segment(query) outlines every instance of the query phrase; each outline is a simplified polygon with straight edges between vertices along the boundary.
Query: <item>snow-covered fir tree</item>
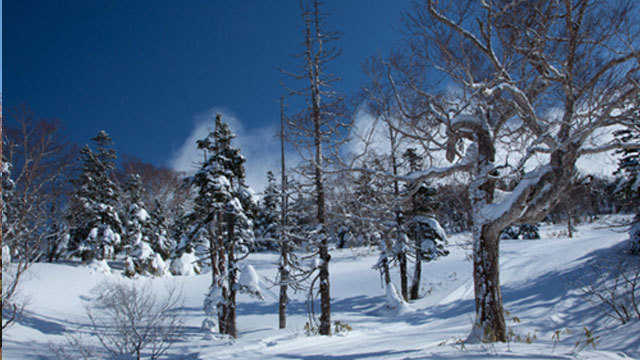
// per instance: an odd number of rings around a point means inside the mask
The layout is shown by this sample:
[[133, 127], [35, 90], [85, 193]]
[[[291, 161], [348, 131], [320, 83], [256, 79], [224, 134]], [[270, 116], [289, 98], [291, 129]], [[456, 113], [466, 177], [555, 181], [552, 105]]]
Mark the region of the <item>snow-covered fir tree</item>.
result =
[[188, 223], [188, 241], [198, 254], [198, 246], [207, 252], [212, 275], [212, 284], [205, 299], [204, 308], [209, 318], [204, 321], [203, 325], [213, 331], [216, 314], [219, 332], [237, 338], [236, 315], [236, 295], [238, 291], [253, 291], [239, 283], [239, 269], [237, 263], [248, 254], [249, 247], [254, 239], [252, 218], [257, 210], [252, 191], [244, 184], [245, 172], [244, 167], [245, 159], [240, 153], [239, 149], [232, 146], [231, 141], [235, 137], [227, 124], [223, 122], [219, 113], [215, 121], [215, 129], [204, 139], [198, 140], [197, 145], [204, 153], [205, 159], [196, 174], [187, 180], [195, 190], [194, 207], [191, 213], [187, 215]]
[[174, 243], [171, 231], [171, 223], [166, 210], [162, 202], [155, 198], [154, 203], [154, 207], [150, 214], [151, 218], [151, 225], [154, 230], [154, 236], [151, 243], [153, 250], [157, 253], [161, 255], [164, 260], [169, 259]]
[[281, 215], [280, 205], [281, 199], [280, 191], [274, 175], [272, 171], [267, 171], [267, 185], [263, 193], [263, 197], [260, 203], [258, 215], [255, 221], [255, 248], [258, 250], [275, 250], [279, 249], [278, 239], [279, 237], [279, 227]]
[[153, 248], [153, 241], [157, 237], [156, 230], [153, 226], [152, 219], [142, 199], [144, 190], [140, 176], [137, 174], [130, 174], [125, 187], [126, 214], [125, 219], [125, 237], [123, 242], [127, 255], [125, 259], [125, 275], [132, 276], [137, 273], [141, 274], [164, 275], [167, 271], [164, 261], [160, 254], [156, 253]]
[[122, 248], [121, 238], [123, 227], [118, 211], [118, 207], [120, 199], [120, 189], [118, 185], [113, 179], [112, 174], [115, 168], [116, 151], [112, 148], [113, 141], [103, 129], [92, 139], [97, 147], [94, 152], [87, 144], [80, 150], [81, 172], [78, 178], [71, 180], [76, 189], [72, 195], [72, 204], [68, 218], [70, 225], [70, 254], [80, 256], [84, 263], [94, 259], [100, 260], [113, 259], [116, 252]]

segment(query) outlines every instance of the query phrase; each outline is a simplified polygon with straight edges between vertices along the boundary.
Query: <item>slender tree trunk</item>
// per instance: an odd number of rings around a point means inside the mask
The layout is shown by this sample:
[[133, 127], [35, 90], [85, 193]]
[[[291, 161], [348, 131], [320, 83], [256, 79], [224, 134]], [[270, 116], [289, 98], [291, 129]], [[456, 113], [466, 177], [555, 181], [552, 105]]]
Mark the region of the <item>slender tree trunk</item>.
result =
[[280, 275], [279, 314], [279, 328], [282, 329], [286, 328], [286, 308], [288, 301], [288, 297], [287, 293], [288, 287], [287, 282], [289, 281], [288, 246], [286, 235], [287, 215], [287, 186], [285, 162], [284, 129], [284, 105], [283, 96], [280, 99], [281, 126], [280, 133], [281, 157], [281, 237], [280, 241], [281, 247], [281, 259], [279, 271]]
[[416, 257], [415, 263], [413, 280], [411, 288], [410, 299], [414, 300], [418, 299], [419, 295], [419, 290], [421, 279], [422, 253], [420, 247], [420, 242], [417, 238], [415, 241], [416, 251], [415, 257]]
[[573, 213], [570, 209], [568, 212], [567, 210], [567, 224], [568, 236], [569, 238], [573, 238], [573, 222], [572, 224]]
[[234, 229], [235, 231], [235, 216], [232, 214], [229, 215], [228, 234], [228, 288], [227, 313], [227, 333], [234, 338], [238, 338], [236, 322], [236, 292], [237, 272], [235, 256]]
[[506, 341], [506, 326], [503, 309], [499, 275], [499, 231], [491, 226], [486, 224], [477, 227], [474, 231], [474, 240], [476, 243], [474, 247], [474, 270], [473, 268], [476, 314], [476, 318], [472, 335], [477, 339], [484, 341], [491, 342], [499, 341], [502, 342]]
[[[217, 286], [221, 288], [222, 301], [218, 305], [218, 316], [219, 332], [222, 334], [228, 334], [227, 323], [228, 313], [227, 309], [228, 289], [223, 276], [217, 278]], [[218, 229], [220, 229], [217, 237], [218, 243], [217, 251], [218, 267], [219, 274], [224, 274], [226, 270], [225, 265], [226, 256], [223, 236], [222, 231], [223, 222], [222, 221], [222, 216], [218, 216]]]
[[220, 274], [219, 272], [217, 254], [217, 238], [219, 229], [217, 220], [219, 213], [214, 216], [214, 225], [210, 227], [209, 236], [209, 254], [211, 267], [212, 279], [212, 286], [217, 286], [217, 282]]
[[390, 283], [391, 283], [390, 273], [389, 269], [388, 258], [385, 253], [385, 256], [383, 260], [382, 261], [382, 268], [385, 284], [386, 285]]
[[286, 243], [281, 244], [281, 262], [279, 272], [280, 270], [280, 277], [281, 285], [280, 283], [279, 306], [279, 328], [282, 329], [286, 328], [286, 306], [288, 302], [288, 297], [287, 293], [288, 287], [287, 283], [289, 279], [289, 274], [287, 269], [288, 265], [287, 256], [288, 258], [287, 247]]
[[[408, 292], [408, 285], [407, 262], [406, 252], [405, 251], [403, 246], [396, 255], [398, 260], [400, 273], [401, 293], [404, 300], [409, 301]], [[396, 146], [393, 134], [393, 129], [389, 127], [392, 154], [391, 156], [392, 170], [394, 177], [398, 175], [398, 167], [395, 152]], [[396, 210], [396, 215], [397, 237], [398, 244], [402, 244], [401, 223], [400, 210]], [[399, 186], [398, 181], [394, 179], [394, 194], [397, 198], [399, 195]]]
[[408, 302], [408, 286], [407, 265], [407, 261], [406, 254], [403, 249], [401, 252], [397, 254], [399, 265], [400, 270], [401, 292], [404, 300]]

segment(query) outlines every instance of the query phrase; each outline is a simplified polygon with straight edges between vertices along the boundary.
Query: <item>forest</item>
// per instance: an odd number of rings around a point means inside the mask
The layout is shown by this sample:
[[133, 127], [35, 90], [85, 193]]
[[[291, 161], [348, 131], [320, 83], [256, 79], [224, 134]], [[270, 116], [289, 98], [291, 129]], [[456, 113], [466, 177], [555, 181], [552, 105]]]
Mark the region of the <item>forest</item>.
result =
[[[459, 339], [442, 343], [462, 352], [442, 356], [465, 358], [465, 346], [490, 355], [504, 354], [492, 344], [532, 343], [536, 334], [515, 335], [513, 325], [521, 320], [505, 308], [502, 282], [511, 252], [531, 257], [540, 242], [553, 258], [554, 238], [572, 243], [570, 247], [558, 243], [558, 250], [577, 255], [588, 246], [609, 246], [604, 267], [590, 266], [594, 279], [558, 275], [557, 280], [581, 293], [588, 307], [622, 325], [633, 324], [620, 335], [629, 355], [640, 356], [636, 329], [640, 319], [640, 218], [639, 207], [640, 91], [640, 47], [638, 7], [634, 1], [545, 0], [525, 1], [416, 1], [405, 11], [401, 26], [406, 38], [389, 57], [373, 56], [361, 63], [368, 80], [356, 94], [340, 94], [334, 86], [341, 78], [330, 69], [340, 58], [340, 33], [325, 26], [322, 4], [315, 0], [301, 2], [301, 45], [297, 52], [298, 69], [281, 69], [283, 89], [277, 138], [281, 148], [281, 166], [264, 174], [266, 188], [253, 190], [246, 184], [245, 158], [234, 144], [235, 132], [218, 113], [208, 135], [193, 144], [203, 155], [191, 172], [181, 172], [117, 152], [117, 140], [109, 136], [109, 125], [80, 147], [65, 138], [62, 122], [42, 118], [25, 105], [2, 112], [12, 125], [2, 127], [2, 337], [9, 336], [13, 356], [22, 357], [17, 340], [33, 316], [30, 299], [21, 292], [34, 279], [30, 272], [70, 268], [119, 280], [98, 283], [96, 297], [85, 299], [85, 325], [97, 345], [88, 348], [78, 337], [67, 336], [65, 345], [48, 344], [57, 358], [89, 358], [130, 355], [135, 358], [173, 356], [188, 336], [235, 342], [244, 338], [242, 317], [261, 311], [246, 305], [273, 297], [278, 329], [292, 328], [287, 316], [293, 312], [296, 331], [315, 338], [353, 336], [359, 329], [335, 316], [345, 312], [338, 293], [350, 288], [345, 282], [357, 273], [381, 279], [380, 305], [421, 323], [421, 307], [435, 295], [445, 299], [446, 284], [439, 291], [431, 281], [439, 276], [468, 276], [466, 323]], [[208, 287], [199, 289], [198, 321], [179, 317], [180, 302], [190, 302], [190, 278]], [[595, 161], [600, 153], [615, 158], [617, 170], [606, 176], [592, 174], [580, 167], [580, 161]], [[573, 350], [595, 347], [598, 339], [586, 325], [571, 323], [582, 333]], [[550, 355], [566, 332], [545, 327], [552, 340], [532, 353]], [[185, 282], [187, 290], [150, 286], [157, 279]], [[406, 355], [380, 351], [362, 357], [394, 358]], [[450, 270], [452, 260], [470, 263], [467, 269]], [[218, 358], [213, 350], [186, 358]], [[346, 266], [347, 252], [365, 255]], [[315, 354], [301, 351], [289, 358], [302, 358]], [[280, 353], [264, 353], [265, 357], [288, 358]], [[507, 279], [520, 270], [509, 267]], [[338, 344], [334, 356], [345, 355]], [[599, 243], [593, 234], [610, 239]], [[447, 269], [437, 276], [437, 265]], [[549, 266], [566, 266], [560, 261]]]

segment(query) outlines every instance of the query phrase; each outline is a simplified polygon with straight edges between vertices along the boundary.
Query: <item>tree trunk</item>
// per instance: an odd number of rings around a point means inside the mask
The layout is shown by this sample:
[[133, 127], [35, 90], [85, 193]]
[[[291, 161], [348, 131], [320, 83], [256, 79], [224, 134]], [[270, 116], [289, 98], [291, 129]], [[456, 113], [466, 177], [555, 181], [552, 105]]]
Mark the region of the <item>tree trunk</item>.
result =
[[322, 262], [320, 266], [320, 289], [321, 311], [319, 330], [319, 335], [331, 335], [331, 314], [330, 293], [329, 270], [329, 264], [330, 256], [328, 252], [328, 240], [326, 234], [323, 234], [320, 250], [320, 255]]
[[279, 328], [282, 329], [286, 328], [286, 306], [288, 302], [287, 292], [288, 288], [287, 282], [289, 281], [288, 260], [288, 247], [286, 237], [287, 213], [288, 208], [287, 197], [287, 185], [285, 161], [284, 130], [284, 101], [282, 96], [280, 99], [280, 123], [281, 167], [281, 237], [280, 241], [281, 247], [280, 280], [279, 311]]
[[234, 249], [235, 242], [234, 244], [235, 216], [232, 214], [229, 215], [228, 246], [228, 286], [229, 296], [227, 302], [227, 333], [234, 338], [238, 337], [237, 333], [236, 318], [236, 278], [237, 272]]
[[416, 256], [413, 280], [411, 288], [410, 299], [414, 300], [418, 299], [419, 295], [419, 290], [421, 278], [422, 252], [421, 254], [420, 241], [416, 239]]
[[573, 232], [572, 215], [572, 211], [567, 211], [567, 224], [568, 236], [569, 238], [573, 238]]
[[209, 230], [209, 254], [211, 267], [212, 279], [212, 286], [216, 286], [219, 275], [218, 262], [217, 255], [216, 242], [218, 234], [219, 228], [217, 225], [219, 225], [217, 219], [219, 215], [217, 213], [214, 217], [214, 225], [211, 226]]
[[476, 318], [472, 335], [472, 340], [480, 340], [486, 342], [506, 341], [506, 326], [502, 304], [502, 300], [499, 277], [499, 230], [487, 224], [477, 226], [474, 232], [474, 267], [473, 271], [476, 313]]
[[382, 261], [382, 268], [385, 284], [386, 285], [390, 283], [391, 283], [390, 273], [389, 268], [388, 259], [385, 255], [385, 257]]
[[[225, 277], [221, 276], [217, 280], [217, 286], [221, 288], [222, 301], [218, 304], [218, 318], [219, 332], [222, 334], [228, 334], [227, 325], [227, 317], [228, 313], [227, 308], [228, 290], [223, 278]], [[226, 269], [225, 264], [226, 255], [225, 252], [224, 239], [222, 233], [222, 216], [218, 216], [218, 229], [220, 229], [217, 235], [218, 246], [217, 248], [218, 270], [219, 274], [225, 274]]]
[[400, 271], [401, 292], [404, 300], [408, 302], [408, 284], [407, 267], [407, 263], [406, 254], [403, 249], [398, 255], [398, 259]]
[[288, 251], [286, 242], [283, 241], [281, 245], [281, 262], [279, 272], [280, 270], [280, 281], [279, 310], [279, 328], [282, 329], [286, 328], [286, 307], [288, 300], [287, 292], [288, 288], [287, 284], [289, 275], [287, 270], [288, 264], [288, 255], [287, 251]]

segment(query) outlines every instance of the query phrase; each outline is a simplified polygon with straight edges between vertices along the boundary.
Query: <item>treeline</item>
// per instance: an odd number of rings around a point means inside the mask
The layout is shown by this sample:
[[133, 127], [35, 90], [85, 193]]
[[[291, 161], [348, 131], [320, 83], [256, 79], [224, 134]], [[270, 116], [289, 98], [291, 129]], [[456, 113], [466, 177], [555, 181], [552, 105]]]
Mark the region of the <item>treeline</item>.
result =
[[[195, 206], [194, 184], [186, 174], [146, 163], [132, 156], [124, 155], [118, 166], [115, 144], [106, 132], [102, 131], [93, 138], [91, 144], [78, 149], [61, 135], [59, 123], [38, 118], [25, 107], [11, 113], [18, 127], [5, 127], [3, 137], [3, 244], [9, 246], [13, 257], [52, 262], [77, 258], [85, 262], [95, 259], [111, 260], [126, 254], [130, 272], [162, 275], [166, 270], [176, 274], [198, 272], [199, 268], [188, 270], [183, 266], [165, 264], [183, 256], [189, 235], [188, 219]], [[398, 193], [394, 193], [394, 182], [363, 174], [339, 174], [327, 178], [328, 220], [333, 236], [330, 241], [337, 247], [379, 246], [385, 229], [378, 220], [385, 218], [380, 213], [398, 206], [404, 216], [410, 212], [409, 186], [401, 185]], [[555, 223], [593, 221], [600, 215], [633, 210], [633, 205], [616, 194], [619, 180], [586, 176], [579, 179], [571, 190], [547, 216], [547, 221]], [[278, 231], [281, 214], [281, 186], [272, 171], [266, 175], [266, 188], [254, 195], [255, 208], [251, 216], [256, 239], [250, 246], [250, 251], [279, 250]], [[433, 185], [430, 199], [439, 205], [430, 210], [448, 233], [470, 231], [471, 215], [468, 187], [464, 182]], [[312, 224], [315, 210], [312, 196], [305, 193], [297, 183], [290, 180], [288, 198], [290, 226]], [[421, 168], [412, 157], [420, 158], [413, 147], [397, 163], [398, 172], [404, 175]], [[407, 198], [397, 204], [386, 197]], [[370, 162], [379, 165], [382, 159]]]

